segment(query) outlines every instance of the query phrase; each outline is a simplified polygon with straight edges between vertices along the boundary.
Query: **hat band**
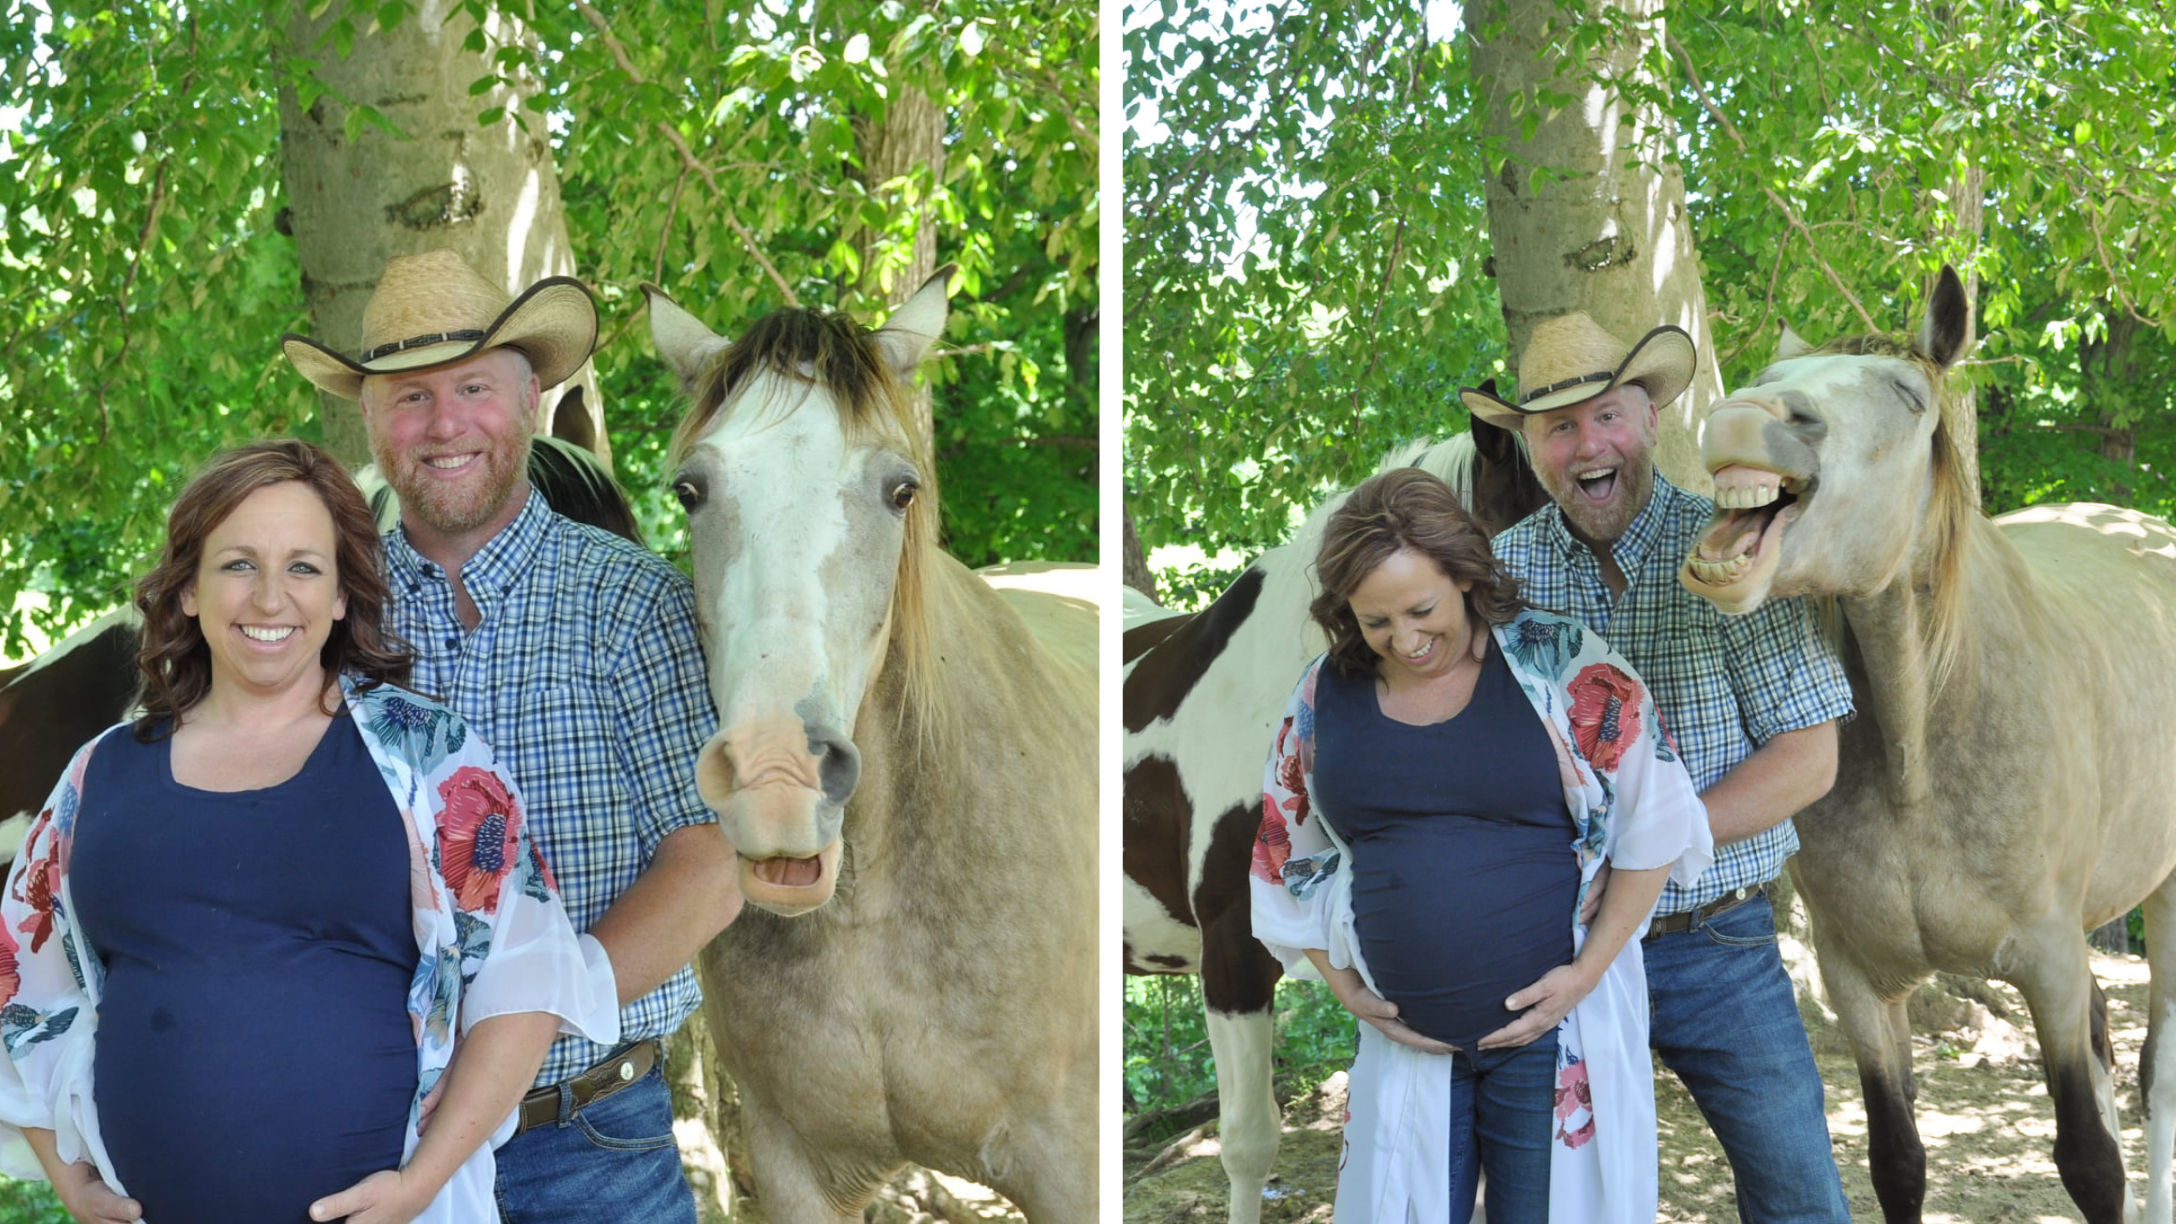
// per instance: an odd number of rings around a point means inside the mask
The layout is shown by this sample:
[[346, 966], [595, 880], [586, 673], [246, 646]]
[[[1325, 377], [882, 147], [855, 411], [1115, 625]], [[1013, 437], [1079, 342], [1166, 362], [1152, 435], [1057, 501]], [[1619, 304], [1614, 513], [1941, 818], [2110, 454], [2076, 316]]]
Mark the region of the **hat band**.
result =
[[462, 330], [414, 337], [376, 347], [363, 354], [362, 361], [367, 362], [402, 351], [446, 342], [479, 341], [486, 337], [487, 332], [475, 329]]
[[1614, 371], [1603, 371], [1560, 381], [1531, 391], [1522, 395], [1519, 402], [1523, 405], [1550, 394], [1581, 385], [1598, 382], [1609, 382], [1617, 376]]

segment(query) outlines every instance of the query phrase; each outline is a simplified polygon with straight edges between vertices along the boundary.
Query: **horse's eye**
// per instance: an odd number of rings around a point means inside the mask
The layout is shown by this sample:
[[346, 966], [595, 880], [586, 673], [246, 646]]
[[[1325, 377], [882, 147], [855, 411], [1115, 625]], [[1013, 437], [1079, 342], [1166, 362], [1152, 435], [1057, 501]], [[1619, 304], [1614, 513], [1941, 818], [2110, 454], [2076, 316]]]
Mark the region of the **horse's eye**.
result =
[[912, 505], [918, 491], [918, 484], [910, 479], [901, 481], [893, 487], [889, 496], [890, 502], [896, 510], [903, 511]]
[[703, 491], [692, 480], [682, 479], [675, 482], [673, 486], [673, 493], [686, 512], [692, 513], [700, 507], [704, 500]]

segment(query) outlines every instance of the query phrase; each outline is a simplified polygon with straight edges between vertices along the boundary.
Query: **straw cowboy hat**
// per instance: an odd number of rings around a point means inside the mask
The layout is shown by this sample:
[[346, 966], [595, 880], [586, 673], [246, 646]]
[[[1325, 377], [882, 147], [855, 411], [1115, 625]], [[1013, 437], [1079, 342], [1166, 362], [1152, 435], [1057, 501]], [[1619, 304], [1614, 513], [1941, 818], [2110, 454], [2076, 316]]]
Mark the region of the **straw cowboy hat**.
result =
[[1518, 374], [1519, 401], [1510, 403], [1487, 390], [1462, 388], [1461, 399], [1475, 416], [1502, 427], [1518, 431], [1527, 416], [1585, 401], [1624, 383], [1641, 383], [1658, 409], [1676, 399], [1689, 385], [1695, 369], [1695, 345], [1685, 330], [1667, 324], [1654, 328], [1630, 347], [1578, 310], [1544, 321], [1536, 326], [1520, 359]]
[[555, 386], [577, 371], [593, 350], [598, 333], [598, 314], [587, 287], [572, 277], [546, 277], [513, 298], [477, 273], [456, 252], [440, 250], [390, 259], [364, 311], [360, 361], [304, 336], [290, 333], [281, 338], [282, 349], [294, 367], [320, 389], [356, 401], [365, 375], [417, 370], [448, 364], [493, 347], [516, 347], [526, 355], [542, 389]]

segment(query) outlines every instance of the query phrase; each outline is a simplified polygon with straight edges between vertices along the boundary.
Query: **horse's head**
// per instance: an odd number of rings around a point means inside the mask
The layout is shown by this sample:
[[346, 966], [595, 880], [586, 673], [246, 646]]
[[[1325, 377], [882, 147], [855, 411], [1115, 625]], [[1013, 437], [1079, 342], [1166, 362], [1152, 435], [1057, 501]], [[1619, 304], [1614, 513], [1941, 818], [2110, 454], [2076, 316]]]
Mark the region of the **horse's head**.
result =
[[688, 515], [699, 614], [720, 729], [700, 751], [697, 784], [740, 856], [741, 886], [749, 902], [781, 914], [807, 913], [832, 897], [841, 857], [844, 808], [860, 777], [860, 757], [851, 736], [865, 693], [895, 649], [908, 673], [930, 665], [919, 637], [919, 559], [934, 546], [937, 524], [930, 446], [912, 417], [904, 385], [945, 323], [947, 266], [873, 334], [840, 316], [796, 309], [776, 312], [730, 343], [648, 285], [653, 339], [693, 401], [674, 439], [674, 491]]
[[1855, 336], [1812, 349], [1786, 329], [1772, 364], [1712, 410], [1703, 429], [1703, 458], [1717, 485], [1715, 517], [1680, 571], [1681, 583], [1726, 613], [1749, 613], [1771, 596], [1820, 595], [1864, 596], [1888, 587], [1928, 536], [1920, 524], [1946, 530], [1965, 509], [1954, 447], [1943, 424], [1946, 373], [1960, 355], [1968, 317], [1964, 290], [1953, 270], [1945, 267], [1916, 336]]

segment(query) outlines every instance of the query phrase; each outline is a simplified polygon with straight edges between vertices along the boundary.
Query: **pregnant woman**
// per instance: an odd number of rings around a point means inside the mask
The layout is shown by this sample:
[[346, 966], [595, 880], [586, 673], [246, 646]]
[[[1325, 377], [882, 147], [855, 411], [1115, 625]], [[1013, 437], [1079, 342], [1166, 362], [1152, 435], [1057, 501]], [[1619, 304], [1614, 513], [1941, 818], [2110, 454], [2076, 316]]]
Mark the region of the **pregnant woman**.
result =
[[386, 594], [378, 536], [359, 492], [330, 455], [304, 442], [259, 442], [214, 458], [176, 499], [161, 560], [139, 583], [145, 714], [84, 746], [30, 831], [0, 905], [0, 1172], [48, 1179], [75, 1220], [165, 1224], [470, 1222], [496, 1220], [490, 1147], [562, 1026], [607, 1043], [617, 1038], [616, 988], [600, 944], [575, 934], [525, 827], [520, 799], [483, 745], [444, 707], [398, 687], [407, 660], [380, 634]]
[[[1296, 977], [1320, 977], [1361, 1021], [1335, 1212], [1339, 1224], [1465, 1221], [1485, 1170], [1490, 1224], [1654, 1220], [1656, 1159], [1645, 989], [1637, 941], [1667, 876], [1690, 883], [1712, 856], [1705, 812], [1632, 668], [1577, 622], [1524, 608], [1479, 527], [1440, 480], [1414, 468], [1374, 476], [1333, 513], [1315, 559], [1322, 592], [1310, 609], [1332, 644], [1302, 675], [1270, 756], [1252, 879], [1253, 931]], [[1586, 889], [1605, 861], [1614, 871], [1590, 926], [1577, 922]]]

